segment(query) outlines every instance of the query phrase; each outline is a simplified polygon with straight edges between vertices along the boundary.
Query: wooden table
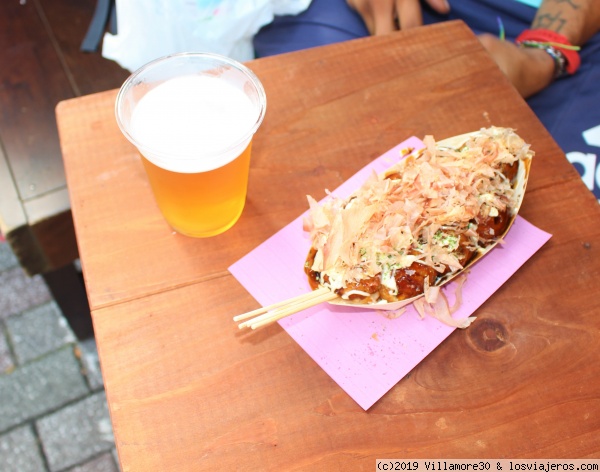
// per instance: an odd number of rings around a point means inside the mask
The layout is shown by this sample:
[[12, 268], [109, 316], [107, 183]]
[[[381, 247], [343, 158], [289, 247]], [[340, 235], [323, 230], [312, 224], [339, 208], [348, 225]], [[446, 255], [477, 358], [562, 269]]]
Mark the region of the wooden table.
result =
[[[240, 221], [226, 233], [210, 239], [190, 239], [171, 232], [158, 211], [134, 147], [120, 135], [112, 113], [116, 90], [62, 102], [56, 109], [78, 241], [119, 456], [124, 471], [273, 470], [373, 470], [376, 457], [579, 457], [600, 455], [600, 301], [596, 292], [600, 275], [600, 207], [559, 148], [463, 23], [455, 22], [253, 61], [249, 64], [263, 82], [268, 96], [267, 116], [255, 140], [247, 206]], [[335, 188], [370, 161], [410, 136], [444, 138], [491, 125], [515, 127], [536, 152], [522, 216], [554, 237], [477, 311], [478, 320], [470, 329], [454, 333], [366, 413], [344, 393], [277, 324], [251, 334], [239, 332], [231, 318], [258, 305], [226, 268], [306, 210], [305, 194], [322, 195], [325, 188]]]

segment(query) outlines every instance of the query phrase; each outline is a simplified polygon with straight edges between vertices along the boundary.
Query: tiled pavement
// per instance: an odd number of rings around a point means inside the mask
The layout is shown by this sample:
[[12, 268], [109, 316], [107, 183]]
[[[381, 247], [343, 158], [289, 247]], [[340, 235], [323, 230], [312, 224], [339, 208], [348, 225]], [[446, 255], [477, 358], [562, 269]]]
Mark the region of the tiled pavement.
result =
[[0, 472], [119, 472], [114, 443], [94, 339], [77, 341], [41, 278], [26, 276], [18, 264], [7, 243], [0, 239]]

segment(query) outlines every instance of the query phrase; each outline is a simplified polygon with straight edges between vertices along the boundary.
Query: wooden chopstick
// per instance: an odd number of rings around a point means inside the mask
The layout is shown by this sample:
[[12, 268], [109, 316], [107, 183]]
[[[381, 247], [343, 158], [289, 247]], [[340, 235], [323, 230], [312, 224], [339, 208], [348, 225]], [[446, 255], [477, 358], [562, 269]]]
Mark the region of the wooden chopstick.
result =
[[322, 287], [314, 291], [307, 293], [269, 305], [257, 309], [240, 315], [235, 316], [233, 319], [235, 321], [239, 321], [251, 318], [255, 316], [259, 315], [280, 307], [304, 301], [309, 298], [325, 293], [331, 293], [330, 290], [324, 287]]
[[305, 301], [278, 308], [259, 317], [245, 322], [245, 326], [239, 326], [242, 328], [248, 326], [253, 330], [272, 323], [278, 320], [303, 310], [338, 297], [335, 293], [328, 291], [328, 293], [324, 293], [320, 295], [311, 297], [306, 300]]
[[337, 298], [337, 295], [326, 288], [323, 287], [314, 291], [260, 308], [234, 317], [234, 321], [246, 320], [237, 326], [241, 329], [248, 327], [255, 329], [267, 325], [280, 319], [303, 310], [324, 302]]

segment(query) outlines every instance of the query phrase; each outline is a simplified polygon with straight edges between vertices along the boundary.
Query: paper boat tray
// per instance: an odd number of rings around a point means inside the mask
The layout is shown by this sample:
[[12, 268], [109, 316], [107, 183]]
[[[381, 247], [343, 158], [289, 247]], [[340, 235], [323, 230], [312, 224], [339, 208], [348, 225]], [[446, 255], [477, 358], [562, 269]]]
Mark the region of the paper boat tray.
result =
[[[478, 249], [474, 257], [465, 265], [463, 269], [452, 274], [436, 285], [442, 287], [465, 272], [478, 261], [492, 250], [504, 237], [510, 229], [520, 209], [524, 196], [530, 171], [533, 154], [530, 150], [526, 156], [518, 161], [518, 172], [513, 186], [516, 195], [515, 200], [515, 205], [510, 216], [509, 222], [505, 231], [497, 238], [495, 242], [483, 248]], [[328, 302], [336, 305], [355, 306], [364, 309], [370, 309], [391, 311], [399, 309], [412, 303], [425, 295], [423, 294], [417, 296], [395, 302], [381, 302], [373, 303], [355, 302], [341, 298], [337, 298]], [[481, 131], [475, 131], [441, 140], [436, 143], [437, 146], [457, 150], [461, 148], [470, 138], [481, 134]]]

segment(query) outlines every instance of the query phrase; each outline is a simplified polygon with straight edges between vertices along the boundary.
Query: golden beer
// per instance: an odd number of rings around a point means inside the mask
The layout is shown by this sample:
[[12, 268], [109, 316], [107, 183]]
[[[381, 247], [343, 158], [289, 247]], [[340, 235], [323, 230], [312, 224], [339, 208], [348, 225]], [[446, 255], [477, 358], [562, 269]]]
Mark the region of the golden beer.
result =
[[219, 55], [204, 53], [182, 53], [155, 60], [134, 73], [122, 86], [116, 100], [116, 117], [121, 131], [138, 149], [159, 209], [170, 226], [179, 233], [194, 237], [214, 236], [229, 229], [241, 216], [245, 204], [248, 182], [252, 138], [263, 120], [266, 107], [266, 98], [260, 81], [248, 68], [237, 62]]
[[209, 171], [194, 173], [178, 173], [160, 168], [142, 156], [142, 160], [157, 203], [164, 217], [173, 229], [182, 234], [195, 237], [207, 237], [221, 233], [233, 226], [240, 216], [245, 205], [251, 150], [250, 143], [239, 157], [222, 167]]

